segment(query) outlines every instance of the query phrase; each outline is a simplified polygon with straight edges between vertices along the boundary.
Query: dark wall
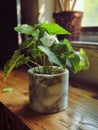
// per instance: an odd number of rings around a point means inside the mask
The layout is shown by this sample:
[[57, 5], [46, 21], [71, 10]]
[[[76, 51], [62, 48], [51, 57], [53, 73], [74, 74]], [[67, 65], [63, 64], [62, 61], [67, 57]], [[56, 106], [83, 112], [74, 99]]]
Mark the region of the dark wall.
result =
[[0, 3], [0, 66], [2, 66], [11, 56], [14, 50], [16, 50], [18, 46], [18, 36], [16, 32], [15, 32], [13, 28], [17, 25], [17, 20], [16, 5], [16, 1], [14, 0], [1, 0]]
[[38, 0], [29, 0], [29, 3], [28, 0], [21, 0], [21, 21], [22, 23], [26, 23], [32, 25], [36, 24], [37, 22], [38, 24]]

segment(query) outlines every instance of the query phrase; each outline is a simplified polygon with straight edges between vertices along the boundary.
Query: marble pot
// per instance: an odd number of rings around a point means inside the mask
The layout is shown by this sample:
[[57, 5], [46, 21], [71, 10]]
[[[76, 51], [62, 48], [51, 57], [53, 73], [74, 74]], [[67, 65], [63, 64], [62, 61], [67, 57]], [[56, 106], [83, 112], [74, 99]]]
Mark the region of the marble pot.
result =
[[59, 112], [65, 109], [66, 107], [67, 109], [68, 103], [68, 94], [69, 78], [69, 72], [66, 68], [65, 72], [62, 73], [49, 75], [50, 74], [42, 74], [34, 73], [34, 68], [28, 70], [29, 76], [29, 100], [30, 108], [35, 111], [43, 113], [54, 113]]

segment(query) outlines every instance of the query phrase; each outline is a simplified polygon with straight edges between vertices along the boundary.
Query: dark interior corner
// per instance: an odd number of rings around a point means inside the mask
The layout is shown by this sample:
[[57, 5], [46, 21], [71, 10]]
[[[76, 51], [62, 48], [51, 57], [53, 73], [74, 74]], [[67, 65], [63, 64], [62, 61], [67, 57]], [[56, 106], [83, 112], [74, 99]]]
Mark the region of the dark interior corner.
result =
[[14, 28], [17, 24], [17, 18], [16, 5], [16, 1], [10, 0], [4, 0], [0, 2], [0, 38], [1, 36], [0, 41], [0, 67], [10, 58], [14, 50], [16, 50], [18, 47], [18, 35], [14, 30]]

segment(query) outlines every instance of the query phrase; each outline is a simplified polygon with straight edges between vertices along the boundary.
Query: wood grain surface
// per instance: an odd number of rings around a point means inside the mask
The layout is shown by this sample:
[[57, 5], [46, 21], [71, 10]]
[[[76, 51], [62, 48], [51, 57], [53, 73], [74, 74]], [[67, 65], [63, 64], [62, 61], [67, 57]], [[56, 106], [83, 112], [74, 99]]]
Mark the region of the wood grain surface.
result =
[[[32, 111], [29, 106], [29, 93], [28, 88], [29, 84], [28, 83], [29, 79], [28, 77], [27, 68], [23, 67], [15, 70], [14, 70], [8, 78], [6, 82], [3, 82], [3, 78], [4, 72], [3, 74], [3, 69], [0, 69], [0, 101], [16, 116], [26, 125], [32, 130], [98, 130], [98, 85], [97, 87], [91, 86], [86, 86], [82, 84], [75, 83], [70, 81], [69, 89], [68, 108], [65, 110], [61, 112], [53, 114], [43, 114]], [[3, 92], [1, 91], [5, 88], [9, 88], [9, 87], [13, 88], [13, 91], [11, 92]]]

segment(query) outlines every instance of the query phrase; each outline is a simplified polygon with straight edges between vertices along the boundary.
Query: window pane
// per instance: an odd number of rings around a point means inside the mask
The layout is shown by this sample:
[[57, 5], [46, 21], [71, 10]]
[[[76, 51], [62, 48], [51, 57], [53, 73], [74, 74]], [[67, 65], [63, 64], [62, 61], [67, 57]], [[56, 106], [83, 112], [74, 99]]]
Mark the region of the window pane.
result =
[[83, 27], [88, 26], [94, 26], [92, 27], [97, 26], [98, 26], [98, 0], [85, 0], [84, 3], [85, 1], [84, 8], [84, 14], [82, 24]]

